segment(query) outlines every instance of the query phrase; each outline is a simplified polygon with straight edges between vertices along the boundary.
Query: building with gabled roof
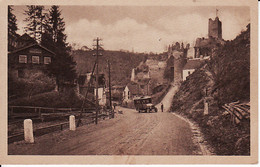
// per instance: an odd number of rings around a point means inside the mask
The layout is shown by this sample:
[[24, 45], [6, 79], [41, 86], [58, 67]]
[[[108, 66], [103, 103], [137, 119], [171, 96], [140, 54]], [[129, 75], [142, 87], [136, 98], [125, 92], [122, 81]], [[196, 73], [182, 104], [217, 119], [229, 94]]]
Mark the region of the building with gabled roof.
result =
[[45, 71], [48, 65], [51, 64], [52, 60], [55, 55], [55, 53], [37, 43], [32, 43], [34, 44], [27, 45], [9, 52], [8, 55], [8, 69], [10, 74], [20, 78], [23, 78], [30, 75], [34, 72]]
[[135, 97], [137, 97], [141, 95], [142, 94], [140, 90], [140, 87], [137, 83], [131, 82], [127, 84], [123, 92], [123, 101], [127, 101], [131, 100]]
[[202, 59], [189, 59], [183, 68], [183, 76], [182, 74], [183, 78], [183, 80], [184, 82], [189, 75], [190, 75], [206, 61]]

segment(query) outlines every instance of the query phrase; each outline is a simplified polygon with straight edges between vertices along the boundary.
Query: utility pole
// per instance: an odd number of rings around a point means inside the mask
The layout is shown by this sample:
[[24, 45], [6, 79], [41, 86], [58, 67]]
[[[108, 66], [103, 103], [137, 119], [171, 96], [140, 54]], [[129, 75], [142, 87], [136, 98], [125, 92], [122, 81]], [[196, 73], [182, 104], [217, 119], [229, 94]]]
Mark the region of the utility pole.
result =
[[[112, 105], [111, 92], [111, 77], [110, 73], [111, 75], [110, 70], [110, 63], [108, 59], [108, 68], [109, 76], [108, 74], [109, 79], [108, 77], [109, 81], [109, 102], [110, 108], [112, 111]], [[114, 118], [114, 112], [112, 112], [112, 118]]]
[[98, 38], [93, 40], [96, 41], [96, 45], [93, 46], [96, 47], [96, 55], [94, 53], [94, 56], [96, 56], [96, 114], [95, 124], [99, 123], [98, 122], [98, 118], [99, 106], [98, 93], [98, 89], [99, 85], [98, 83], [99, 75], [98, 71], [99, 73], [98, 68], [98, 60], [99, 56], [102, 56], [101, 54], [99, 55], [99, 50], [100, 44], [98, 43], [102, 40], [97, 37]]
[[87, 99], [88, 93], [89, 93], [92, 81], [94, 72], [95, 71], [96, 63], [97, 62], [95, 62], [93, 67], [90, 79], [88, 83], [87, 90], [86, 94], [85, 92], [85, 97], [82, 103], [81, 110], [80, 114], [78, 118], [77, 127], [79, 127], [81, 123], [81, 119], [83, 116], [84, 106]]

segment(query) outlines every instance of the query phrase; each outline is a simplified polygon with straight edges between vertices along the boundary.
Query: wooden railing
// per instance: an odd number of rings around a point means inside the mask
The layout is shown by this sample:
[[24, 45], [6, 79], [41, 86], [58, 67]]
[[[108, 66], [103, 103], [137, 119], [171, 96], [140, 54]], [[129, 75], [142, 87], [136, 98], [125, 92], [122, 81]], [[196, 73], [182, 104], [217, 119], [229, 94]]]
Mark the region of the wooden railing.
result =
[[[45, 117], [52, 115], [54, 118], [55, 114], [57, 117], [61, 115], [58, 115], [64, 113], [64, 116], [66, 116], [71, 112], [75, 112], [80, 111], [80, 108], [52, 108], [44, 107], [26, 106], [8, 106], [8, 115], [9, 119], [14, 120], [18, 118], [25, 118], [38, 119], [42, 121], [44, 121]], [[92, 113], [96, 110], [95, 109], [89, 108], [85, 108], [84, 107], [83, 112], [88, 113]]]
[[[47, 126], [45, 127], [38, 128], [34, 130], [34, 136], [39, 136], [56, 131], [67, 129], [69, 128], [69, 122], [67, 121], [62, 123]], [[20, 133], [15, 134], [11, 135], [8, 135], [8, 143], [14, 143], [12, 142], [20, 141], [24, 139], [24, 133], [22, 132]], [[95, 113], [89, 114], [84, 116], [83, 119], [84, 117], [87, 121], [84, 122], [84, 125], [90, 124], [95, 122], [96, 115]], [[104, 119], [108, 117], [111, 118], [111, 111], [109, 110], [101, 112], [98, 115], [98, 119]], [[9, 106], [14, 108], [17, 107], [33, 108], [38, 108], [45, 109], [47, 108], [41, 107], [40, 107], [22, 106]], [[69, 117], [70, 114], [66, 116]], [[52, 111], [52, 108], [48, 108], [51, 109]], [[55, 111], [57, 111], [56, 109]], [[63, 111], [65, 111], [64, 109]], [[71, 111], [70, 109], [69, 111]], [[19, 122], [21, 122], [20, 120]]]

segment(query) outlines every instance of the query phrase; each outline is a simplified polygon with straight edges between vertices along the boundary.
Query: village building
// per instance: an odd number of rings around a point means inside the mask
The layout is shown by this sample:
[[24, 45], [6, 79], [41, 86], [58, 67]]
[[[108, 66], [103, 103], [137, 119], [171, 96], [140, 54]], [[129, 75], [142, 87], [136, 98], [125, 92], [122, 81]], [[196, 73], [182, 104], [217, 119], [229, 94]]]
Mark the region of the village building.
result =
[[[93, 78], [91, 83], [89, 84], [91, 77], [91, 73], [87, 72], [89, 73], [84, 74], [80, 74], [78, 77], [77, 84], [78, 90], [80, 95], [85, 96], [86, 92], [87, 94], [87, 90], [89, 91], [89, 95], [92, 94], [92, 98], [94, 98], [95, 100], [96, 94], [96, 84], [95, 75], [93, 75]], [[98, 91], [98, 95], [99, 105], [103, 105], [102, 106], [106, 105], [107, 101], [107, 94], [108, 90], [106, 88], [105, 75], [103, 74], [99, 74], [98, 85], [99, 83]]]
[[8, 37], [8, 51], [10, 52], [17, 49], [22, 48], [26, 46], [33, 45], [31, 44], [36, 44], [37, 42], [31, 37], [26, 33], [25, 33], [21, 36], [18, 34], [13, 35]]
[[47, 68], [47, 67], [50, 63], [51, 65], [52, 59], [55, 55], [55, 53], [44, 47], [36, 43], [30, 45], [28, 45], [12, 51], [8, 53], [8, 70], [10, 75], [14, 77], [23, 78], [24, 78], [28, 77], [34, 73], [40, 73], [38, 72], [44, 73], [44, 72]]
[[[100, 86], [98, 89], [98, 97], [99, 105], [104, 106], [107, 104], [107, 94], [106, 96], [107, 92], [106, 94], [107, 90], [106, 91], [105, 87]], [[96, 88], [94, 88], [94, 97], [96, 97]]]
[[132, 100], [133, 100], [134, 97], [137, 97], [143, 94], [141, 93], [140, 89], [140, 87], [137, 83], [131, 82], [129, 83], [125, 86], [125, 88], [123, 92], [123, 102], [128, 102]]
[[188, 60], [183, 69], [183, 76], [182, 74], [183, 78], [183, 81], [185, 81], [189, 75], [191, 75], [195, 70], [201, 66], [204, 61], [205, 60], [199, 59], [191, 59], [189, 60]]
[[[168, 50], [168, 54], [167, 65], [166, 67], [167, 71], [165, 74], [168, 78], [174, 81], [174, 83], [179, 83], [182, 81], [186, 80], [186, 79], [190, 74], [194, 72], [197, 67], [206, 59], [210, 59], [217, 48], [218, 47], [225, 44], [225, 42], [222, 38], [222, 23], [217, 16], [213, 21], [210, 17], [208, 24], [208, 38], [197, 38], [194, 47], [194, 52], [188, 51], [190, 50], [190, 46], [188, 43], [185, 48], [183, 43], [181, 43], [181, 44], [177, 42], [173, 45], [169, 45]], [[193, 57], [191, 54], [192, 52], [194, 55]]]

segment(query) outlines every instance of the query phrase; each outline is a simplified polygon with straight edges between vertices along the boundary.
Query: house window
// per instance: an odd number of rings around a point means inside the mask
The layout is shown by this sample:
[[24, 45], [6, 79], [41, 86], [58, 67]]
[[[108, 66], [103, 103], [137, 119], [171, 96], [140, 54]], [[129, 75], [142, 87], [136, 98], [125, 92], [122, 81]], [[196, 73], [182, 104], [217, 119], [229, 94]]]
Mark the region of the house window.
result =
[[50, 64], [51, 62], [51, 58], [49, 57], [44, 57], [44, 64]]
[[39, 58], [39, 56], [32, 56], [32, 63], [35, 64], [39, 64], [40, 63]]
[[192, 72], [188, 71], [188, 75], [192, 74], [190, 73]]
[[27, 63], [27, 55], [19, 55], [19, 63]]
[[130, 99], [130, 92], [128, 90], [128, 99]]

